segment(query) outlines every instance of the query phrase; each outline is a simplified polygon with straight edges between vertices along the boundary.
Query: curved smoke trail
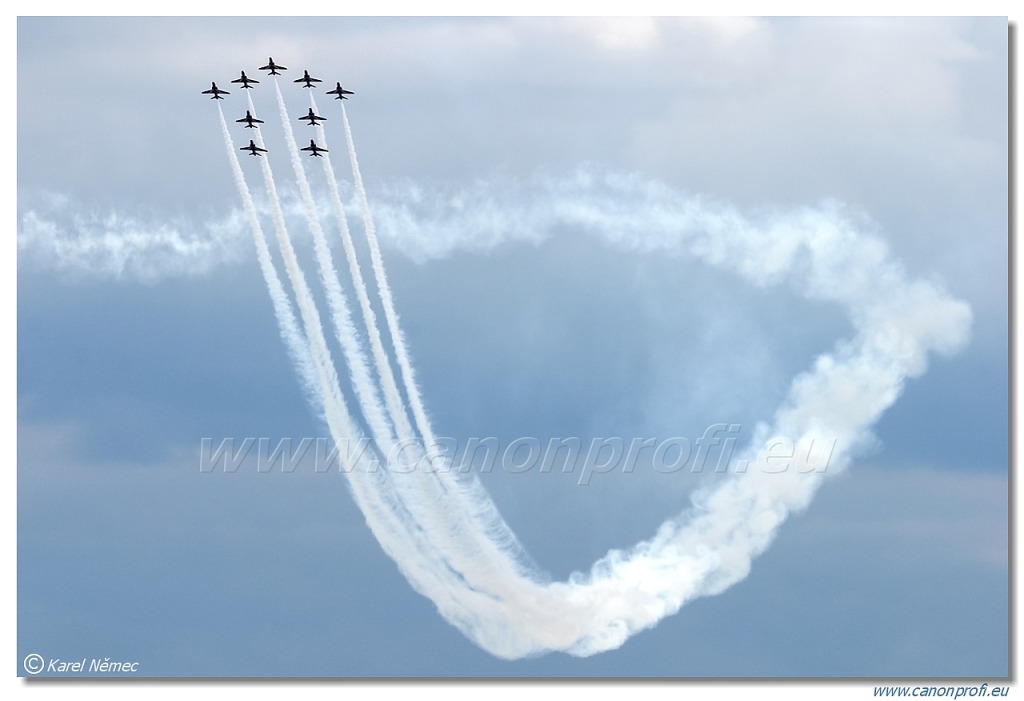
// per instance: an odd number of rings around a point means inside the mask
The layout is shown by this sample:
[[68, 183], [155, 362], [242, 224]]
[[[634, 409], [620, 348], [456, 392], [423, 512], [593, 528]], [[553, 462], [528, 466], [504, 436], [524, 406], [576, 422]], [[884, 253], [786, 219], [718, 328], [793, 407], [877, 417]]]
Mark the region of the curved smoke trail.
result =
[[437, 455], [436, 440], [427, 417], [422, 398], [415, 380], [415, 375], [399, 323], [378, 242], [373, 219], [363, 184], [347, 112], [342, 104], [342, 114], [356, 192], [363, 218], [367, 240], [371, 255], [372, 265], [388, 328], [397, 360], [418, 430], [423, 438], [428, 455], [432, 458]]
[[[398, 439], [403, 442], [415, 438], [415, 433], [408, 419], [388, 356], [371, 302], [347, 221], [329, 150], [321, 160], [332, 209], [338, 223], [339, 233], [352, 282], [369, 340], [375, 369], [380, 380], [388, 412], [394, 423]], [[324, 127], [317, 123], [314, 130], [321, 145], [328, 146]], [[310, 93], [310, 104], [315, 114], [319, 112], [314, 96]]]
[[[330, 354], [316, 305], [299, 263], [286, 226], [269, 161], [261, 158], [263, 176], [271, 202], [273, 218], [287, 277], [291, 283], [305, 334], [298, 338], [296, 333], [297, 325], [289, 303], [275, 295], [277, 275], [271, 260], [262, 256], [265, 243], [252, 200], [222, 115], [223, 134], [237, 184], [261, 253], [261, 262], [275, 306], [278, 323], [287, 342], [296, 344], [295, 355], [301, 372], [308, 372], [316, 387], [312, 397], [338, 446], [348, 445], [348, 439], [353, 439], [356, 445], [364, 445], [362, 432], [347, 408]], [[415, 518], [410, 514], [386, 472], [378, 469], [382, 457], [376, 445], [370, 455], [361, 450], [352, 455], [343, 451], [339, 456], [352, 493], [375, 536], [389, 555], [400, 562], [401, 569], [410, 579], [434, 590], [454, 589], [456, 576], [439, 555], [423, 530], [414, 526]], [[397, 544], [412, 549], [412, 553], [394, 550]], [[265, 145], [260, 132], [255, 138], [261, 148]], [[307, 370], [304, 364], [307, 357], [311, 368]], [[254, 111], [250, 97], [250, 110]]]
[[[686, 254], [756, 285], [787, 284], [808, 299], [838, 303], [851, 320], [855, 332], [792, 381], [786, 399], [735, 463], [747, 466], [714, 487], [693, 496], [689, 507], [663, 524], [652, 537], [625, 551], [611, 551], [586, 573], [576, 573], [563, 582], [551, 582], [529, 562], [480, 485], [459, 484], [447, 470], [418, 470], [416, 461], [385, 472], [360, 469], [347, 473], [355, 497], [377, 539], [416, 589], [433, 600], [443, 616], [481, 646], [499, 657], [515, 658], [558, 649], [583, 656], [618, 647], [632, 634], [655, 624], [694, 598], [718, 594], [747, 575], [753, 559], [766, 549], [787, 516], [806, 507], [826, 476], [821, 460], [799, 450], [785, 471], [776, 471], [763, 447], [781, 441], [799, 445], [827, 442], [836, 446], [828, 460], [829, 474], [847, 465], [871, 426], [898, 397], [907, 378], [924, 373], [929, 352], [954, 352], [967, 340], [971, 317], [969, 308], [928, 283], [909, 279], [881, 242], [856, 230], [833, 205], [780, 213], [762, 220], [751, 219], [729, 206], [684, 196], [633, 178], [548, 180], [529, 207], [502, 208], [500, 198], [474, 199], [486, 213], [488, 235], [501, 237], [521, 229], [538, 236], [567, 225], [594, 232], [613, 245]], [[346, 118], [346, 136], [388, 329], [425, 454], [429, 455], [434, 440], [417, 392], [387, 284]], [[315, 310], [288, 264], [321, 387], [320, 402], [336, 441], [360, 435], [339, 396]], [[389, 401], [392, 427], [402, 422]], [[406, 216], [407, 227], [420, 225]]]
[[[472, 572], [474, 578], [515, 576], [527, 570], [523, 567], [517, 572], [507, 571], [508, 557], [501, 557], [495, 549], [514, 553], [513, 562], [528, 563], [530, 558], [486, 496], [475, 477], [462, 479], [451, 470], [437, 450], [399, 327], [357, 162], [347, 118], [343, 113], [352, 166], [381, 301], [391, 334], [392, 346], [400, 365], [403, 387], [412, 405], [417, 427], [411, 425], [372, 306], [348, 226], [329, 151], [321, 160], [349, 269], [370, 343], [375, 368], [380, 379], [389, 415], [397, 434], [386, 438], [390, 448], [397, 446], [402, 453], [402, 463], [393, 479], [408, 508], [416, 512], [421, 523], [429, 523], [431, 533], [446, 535], [446, 549], [457, 572]], [[321, 144], [327, 145], [325, 130], [317, 123], [316, 132]], [[437, 474], [433, 476], [418, 467], [430, 465]], [[319, 111], [311, 93], [310, 104], [315, 113]], [[380, 407], [370, 407], [370, 413], [380, 412]], [[390, 449], [382, 449], [386, 455], [395, 455]]]
[[679, 194], [632, 177], [579, 177], [573, 180], [540, 180], [529, 204], [505, 202], [499, 189], [450, 199], [480, 203], [479, 210], [465, 214], [480, 226], [410, 215], [410, 209], [385, 214], [416, 241], [444, 240], [451, 230], [484, 231], [495, 240], [527, 235], [537, 238], [568, 227], [591, 232], [608, 243], [632, 249], [686, 254], [759, 286], [787, 284], [807, 299], [839, 303], [853, 324], [855, 334], [815, 361], [813, 367], [793, 380], [785, 401], [736, 463], [749, 466], [716, 487], [693, 497], [691, 507], [662, 525], [654, 537], [626, 551], [612, 551], [585, 574], [578, 573], [565, 582], [541, 586], [526, 582], [514, 589], [520, 596], [515, 618], [481, 613], [477, 628], [466, 631], [494, 653], [512, 657], [555, 648], [583, 655], [615, 647], [635, 632], [652, 625], [696, 597], [717, 594], [747, 575], [753, 558], [765, 550], [786, 518], [807, 505], [826, 476], [821, 464], [797, 462], [779, 474], [759, 448], [781, 441], [801, 445], [836, 442], [828, 474], [845, 466], [871, 426], [898, 397], [906, 380], [925, 371], [928, 352], [955, 352], [967, 339], [971, 316], [969, 308], [928, 283], [909, 279], [881, 242], [856, 230], [835, 204], [778, 213], [758, 221], [744, 216], [734, 208]]

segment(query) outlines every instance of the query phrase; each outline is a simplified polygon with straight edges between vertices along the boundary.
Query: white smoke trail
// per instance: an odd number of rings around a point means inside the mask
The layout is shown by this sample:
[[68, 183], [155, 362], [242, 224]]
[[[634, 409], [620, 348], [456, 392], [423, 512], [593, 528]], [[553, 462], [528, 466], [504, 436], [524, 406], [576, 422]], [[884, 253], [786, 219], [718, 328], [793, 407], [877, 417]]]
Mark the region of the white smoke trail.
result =
[[[434, 601], [442, 615], [480, 645], [499, 657], [515, 658], [555, 649], [586, 656], [619, 646], [633, 633], [651, 626], [696, 597], [718, 594], [747, 575], [753, 558], [765, 550], [788, 515], [805, 507], [827, 475], [821, 462], [809, 453], [778, 472], [760, 447], [781, 440], [804, 446], [815, 440], [837, 445], [826, 464], [832, 472], [845, 466], [870, 427], [897, 398], [906, 379], [924, 372], [929, 351], [952, 352], [967, 340], [970, 309], [926, 283], [908, 280], [880, 242], [857, 232], [834, 209], [804, 210], [756, 223], [728, 207], [687, 197], [647, 203], [647, 208], [615, 209], [616, 201], [559, 192], [547, 221], [584, 225], [621, 245], [649, 250], [680, 250], [761, 286], [786, 281], [808, 299], [838, 302], [847, 312], [856, 332], [793, 381], [786, 400], [737, 462], [747, 465], [720, 484], [693, 497], [691, 508], [664, 523], [651, 538], [626, 551], [611, 551], [585, 574], [577, 573], [564, 582], [547, 583], [541, 574], [524, 569], [491, 502], [482, 491], [453, 490], [445, 473], [418, 471], [412, 475], [357, 470], [349, 476], [353, 492], [378, 540], [416, 589]], [[393, 309], [346, 118], [354, 174], [389, 332], [418, 429], [429, 446], [434, 443]], [[358, 436], [326, 366], [330, 361], [312, 300], [293, 275], [294, 263], [285, 256], [321, 385], [325, 411], [334, 438]], [[471, 564], [464, 560], [470, 551], [483, 556]], [[474, 527], [462, 532], [452, 526], [467, 523]]]
[[278, 107], [293, 169], [303, 203], [308, 225], [313, 235], [314, 247], [321, 280], [325, 289], [333, 323], [353, 380], [353, 385], [363, 411], [376, 441], [386, 455], [391, 454], [394, 441], [393, 429], [381, 405], [376, 386], [372, 378], [352, 320], [348, 304], [340, 285], [329, 248], [317, 215], [317, 211], [303, 166], [283, 97], [275, 80], [275, 89]]
[[376, 283], [382, 303], [386, 322], [416, 425], [424, 441], [428, 455], [432, 458], [437, 454], [436, 441], [418, 388], [406, 345], [399, 323], [377, 240], [374, 223], [363, 184], [351, 130], [345, 107], [343, 102], [342, 112], [354, 183], [362, 214]]
[[[390, 481], [387, 471], [379, 469], [381, 457], [375, 448], [370, 454], [341, 452], [339, 456], [351, 490], [372, 531], [387, 553], [399, 564], [402, 571], [410, 580], [432, 591], [457, 590], [456, 577], [421, 529], [416, 526], [414, 517], [408, 513]], [[318, 390], [317, 403], [337, 446], [348, 446], [350, 438], [355, 445], [364, 445], [362, 433], [347, 410], [330, 356], [315, 303], [300, 267], [288, 234], [268, 159], [262, 159], [261, 164], [270, 199], [275, 227], [286, 271], [291, 282], [306, 333], [305, 346]], [[441, 596], [451, 616], [465, 616], [459, 602], [448, 602]], [[241, 191], [248, 193], [240, 167], [234, 171]], [[260, 228], [254, 215], [249, 221], [255, 232]], [[228, 136], [233, 166], [238, 164]], [[257, 132], [258, 146], [264, 147], [262, 136]], [[250, 98], [250, 109], [255, 112]]]
[[[395, 426], [399, 441], [407, 441], [415, 437], [399, 392], [369, 297], [345, 214], [329, 151], [321, 160], [331, 203], [339, 228], [339, 233], [369, 340], [375, 368], [380, 379], [388, 411]], [[318, 123], [316, 129], [317, 138], [326, 148], [327, 144], [325, 129]], [[314, 113], [318, 112], [314, 96], [310, 92], [310, 103]]]
[[[405, 463], [406, 452], [397, 442], [371, 377], [342, 292], [326, 240], [316, 214], [316, 208], [302, 164], [283, 97], [277, 89], [277, 102], [293, 167], [303, 202], [308, 224], [313, 234], [315, 253], [337, 335], [350, 370], [360, 407], [370, 427], [376, 446], [387, 464], [389, 481], [388, 487], [394, 513], [400, 513], [411, 530], [435, 535], [446, 549], [447, 557], [434, 558], [435, 567], [447, 574], [464, 578], [467, 571], [472, 571], [480, 560], [479, 555], [459, 547], [460, 541], [451, 535], [466, 525], [460, 519], [461, 513], [451, 499], [442, 502], [438, 482], [425, 472], [411, 468], [421, 461], [415, 456], [411, 464]], [[485, 570], [492, 577], [503, 573], [506, 557]], [[406, 547], [407, 535], [395, 539], [393, 547]], [[417, 453], [418, 445], [413, 442], [403, 447]], [[461, 615], [457, 608], [452, 612]]]
[[[833, 472], [845, 465], [870, 426], [897, 397], [906, 378], [923, 373], [928, 351], [952, 352], [967, 339], [970, 309], [923, 282], [909, 281], [879, 241], [856, 232], [833, 206], [782, 214], [766, 222], [750, 221], [731, 208], [691, 198], [665, 196], [664, 192], [631, 192], [629, 197], [607, 197], [593, 181], [549, 189], [534, 212], [527, 206], [484, 212], [480, 217], [492, 227], [504, 218], [507, 230], [554, 230], [566, 225], [593, 230], [616, 244], [638, 249], [681, 251], [761, 285], [788, 282], [808, 299], [838, 302], [846, 308], [857, 334], [817, 360], [813, 369], [794, 380], [786, 402], [743, 457], [750, 466], [716, 488], [694, 496], [692, 508], [665, 523], [653, 538], [625, 552], [611, 552], [586, 575], [574, 575], [568, 582], [539, 586], [533, 580], [517, 584], [518, 597], [494, 595], [497, 600], [528, 602], [503, 613], [487, 609], [464, 631], [496, 655], [516, 657], [554, 648], [587, 655], [620, 645], [628, 636], [655, 623], [695, 597], [717, 594], [746, 575], [752, 559], [766, 548], [788, 515], [805, 507], [825, 476], [816, 464], [792, 464], [785, 473], [771, 473], [766, 455], [758, 455], [757, 446], [770, 445], [779, 437], [801, 445], [835, 440], [838, 447], [828, 466]], [[629, 183], [617, 182], [610, 185], [622, 191]], [[483, 197], [463, 201], [494, 202]]]
[[[846, 308], [857, 334], [817, 360], [813, 368], [794, 380], [785, 403], [744, 456], [750, 467], [714, 489], [695, 496], [692, 509], [665, 523], [653, 538], [625, 552], [611, 552], [588, 573], [542, 589], [531, 607], [517, 608], [513, 625], [482, 625], [473, 632], [481, 644], [500, 655], [518, 656], [551, 647], [585, 655], [617, 646], [631, 634], [653, 624], [695, 597], [716, 594], [747, 575], [752, 558], [764, 550], [788, 515], [805, 507], [825, 476], [816, 464], [795, 464], [777, 474], [755, 448], [783, 439], [800, 445], [835, 440], [838, 448], [828, 466], [833, 472], [846, 464], [870, 425], [895, 401], [906, 378], [923, 373], [928, 351], [952, 352], [966, 340], [970, 321], [969, 309], [926, 283], [908, 280], [880, 242], [855, 232], [833, 208], [782, 215], [764, 225], [747, 219], [733, 209], [684, 198], [676, 209], [660, 210], [650, 201], [651, 212], [617, 208], [620, 203], [596, 195], [592, 188], [586, 198], [578, 194], [553, 198], [560, 206], [544, 214], [554, 221], [587, 226], [612, 238], [635, 229], [636, 238], [619, 238], [619, 244], [650, 249], [685, 250], [709, 264], [735, 272], [755, 284], [787, 281], [808, 298], [838, 302]], [[524, 592], [537, 593], [535, 587], [524, 585]]]
[[[322, 161], [331, 201], [338, 223], [352, 281], [357, 294], [370, 343], [375, 366], [383, 388], [389, 415], [396, 430], [398, 443], [384, 443], [381, 449], [389, 454], [396, 447], [400, 448], [400, 474], [393, 477], [396, 490], [408, 510], [417, 515], [417, 521], [431, 532], [443, 538], [449, 566], [468, 582], [496, 581], [523, 576], [527, 570], [524, 564], [530, 559], [475, 480], [459, 480], [435, 451], [424, 453], [426, 449], [410, 425], [372, 307], [348, 226], [328, 150]], [[321, 144], [327, 145], [325, 130], [318, 124], [315, 131]], [[319, 110], [311, 93], [310, 103], [314, 113]], [[378, 440], [392, 441], [393, 437], [377, 435]], [[434, 474], [422, 468], [427, 464], [433, 467]]]
[[[286, 273], [292, 287], [305, 331], [304, 340], [305, 354], [313, 365], [316, 381], [318, 404], [329, 427], [334, 422], [352, 424], [341, 393], [335, 368], [321, 330], [319, 315], [309, 287], [302, 272], [292, 243], [288, 233], [268, 158], [260, 157], [261, 168], [268, 193], [275, 230]], [[261, 133], [257, 130], [254, 140], [261, 149], [265, 144]], [[357, 437], [358, 432], [347, 431], [336, 434], [331, 434]], [[240, 169], [235, 174], [244, 183], [244, 177]], [[249, 96], [250, 111], [256, 112], [250, 95]], [[259, 226], [254, 213], [251, 219], [253, 226]], [[238, 158], [232, 150], [235, 166]]]
[[218, 104], [219, 117], [231, 167], [256, 246], [258, 260], [272, 303], [282, 338], [299, 374], [306, 395], [314, 396], [318, 385], [308, 346], [299, 328], [289, 299], [282, 285], [268, 247], [267, 242], [258, 218], [253, 200], [245, 179], [222, 109]]
[[[414, 468], [404, 482], [405, 502], [432, 525], [431, 532], [448, 537], [450, 565], [472, 586], [501, 587], [502, 582], [524, 577], [539, 578], [540, 574], [533, 571], [531, 559], [475, 477], [461, 479], [449, 469], [437, 448], [435, 437], [424, 407], [394, 305], [359, 167], [350, 125], [342, 103], [342, 113], [354, 182], [359, 201], [377, 287], [396, 358], [425, 454], [425, 460], [413, 458]], [[363, 309], [379, 372], [396, 426], [402, 431], [409, 431], [393, 374], [380, 340], [380, 333], [367, 298]], [[331, 168], [324, 159], [336, 211], [343, 220], [343, 212]], [[356, 287], [366, 292], [353, 248], [351, 252], [350, 267]], [[412, 434], [399, 433], [404, 444], [415, 447]], [[432, 475], [426, 476], [424, 465], [431, 466]]]
[[[290, 302], [278, 276], [221, 109], [218, 105], [222, 130], [231, 166], [256, 245], [258, 258], [284, 340], [306, 389], [329, 428], [337, 446], [348, 446], [343, 437], [354, 437], [356, 445], [362, 445], [361, 435], [348, 416], [332, 364], [326, 355], [326, 344], [319, 330], [320, 322], [289, 238], [269, 163], [266, 159], [261, 159], [265, 181], [269, 192], [276, 231], [288, 273], [299, 302], [307, 329], [313, 329], [310, 338], [319, 352], [314, 354], [307, 339], [299, 329]], [[370, 456], [359, 452], [355, 457], [343, 451], [339, 456], [345, 473], [350, 476], [350, 486], [373, 531], [382, 542], [390, 542], [410, 537], [403, 527], [408, 518], [397, 518], [395, 514], [401, 514], [400, 502], [373, 464], [375, 449]], [[418, 572], [420, 579], [437, 579], [406, 556], [407, 567]], [[412, 539], [425, 552], [429, 551], [429, 545], [414, 533]], [[255, 138], [261, 148], [265, 146], [261, 133], [257, 131]], [[251, 112], [255, 112], [250, 95], [249, 106]]]
[[[314, 398], [326, 422], [345, 420], [347, 412], [337, 410], [343, 406], [335, 375], [333, 379], [334, 389], [330, 388], [334, 365], [320, 354], [314, 356], [305, 335], [300, 331], [289, 299], [278, 276], [257, 215], [254, 203], [235, 150], [222, 109], [218, 106], [220, 121], [230, 163], [256, 245], [258, 258], [273, 304], [282, 335], [306, 387]], [[275, 227], [288, 272], [309, 326], [312, 321], [319, 325], [309, 292], [288, 235], [269, 164], [264, 158], [261, 162], [270, 197]], [[260, 148], [265, 146], [261, 133], [257, 131], [254, 139]], [[249, 106], [251, 112], [256, 112], [250, 95]], [[351, 471], [353, 466], [346, 463], [346, 472]], [[341, 455], [341, 460], [348, 461], [348, 455]], [[326, 346], [322, 339], [318, 345]], [[337, 435], [347, 435], [339, 431]]]

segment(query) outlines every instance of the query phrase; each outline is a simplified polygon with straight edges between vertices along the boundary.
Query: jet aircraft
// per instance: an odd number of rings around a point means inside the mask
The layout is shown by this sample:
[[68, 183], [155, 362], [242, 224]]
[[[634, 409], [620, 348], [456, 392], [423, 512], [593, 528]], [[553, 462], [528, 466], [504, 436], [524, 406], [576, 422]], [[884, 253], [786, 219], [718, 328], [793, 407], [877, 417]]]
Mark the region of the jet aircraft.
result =
[[302, 78], [292, 81], [298, 83], [303, 82], [306, 84], [302, 87], [309, 88], [313, 87], [312, 82], [322, 82], [320, 79], [314, 78], [309, 75], [308, 70], [305, 70]]
[[259, 70], [268, 70], [270, 75], [279, 75], [278, 71], [288, 70], [283, 66], [275, 65], [275, 64], [271, 56], [268, 60], [268, 64], [264, 66], [259, 68]]
[[260, 82], [257, 80], [251, 79], [247, 77], [243, 71], [241, 71], [241, 77], [238, 79], [230, 81], [233, 83], [242, 83], [242, 89], [247, 88], [252, 89], [250, 83], [254, 83], [258, 84]]
[[267, 152], [267, 150], [263, 148], [256, 146], [253, 140], [250, 140], [250, 144], [247, 146], [239, 148], [244, 151], [249, 151], [251, 156], [258, 156], [261, 154], [258, 152]]
[[320, 157], [322, 152], [328, 152], [328, 150], [324, 148], [320, 147], [315, 144], [314, 140], [311, 139], [310, 146], [299, 149], [305, 151], [310, 151], [310, 156], [315, 156]]
[[202, 91], [202, 94], [210, 94], [212, 95], [211, 99], [224, 99], [220, 96], [223, 94], [229, 94], [229, 92], [218, 88], [214, 81], [211, 84], [211, 89], [209, 90]]
[[334, 90], [327, 91], [326, 95], [327, 94], [333, 94], [338, 96], [335, 98], [341, 100], [348, 99], [344, 96], [347, 94], [354, 94], [352, 91], [346, 90], [342, 88], [340, 82], [337, 82]]
[[299, 118], [299, 121], [308, 120], [308, 124], [314, 127], [317, 121], [326, 121], [327, 118], [321, 116], [315, 115], [312, 108], [309, 108], [308, 114]]
[[258, 123], [263, 123], [263, 120], [260, 120], [252, 116], [249, 110], [247, 110], [245, 117], [244, 117], [235, 121], [239, 123], [246, 122], [246, 128], [259, 128], [255, 126]]

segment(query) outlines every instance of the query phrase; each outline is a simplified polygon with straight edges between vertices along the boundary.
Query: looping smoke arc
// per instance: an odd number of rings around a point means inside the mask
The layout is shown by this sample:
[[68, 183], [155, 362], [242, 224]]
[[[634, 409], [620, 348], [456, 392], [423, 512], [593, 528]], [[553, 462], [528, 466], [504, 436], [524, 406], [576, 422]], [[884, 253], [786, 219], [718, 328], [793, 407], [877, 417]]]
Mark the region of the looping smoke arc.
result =
[[[362, 443], [363, 431], [350, 406], [358, 407], [376, 449], [342, 457], [350, 489], [377, 540], [417, 591], [430, 598], [448, 621], [491, 654], [510, 659], [560, 650], [582, 657], [618, 647], [635, 632], [652, 626], [696, 597], [718, 594], [747, 575], [753, 558], [765, 550], [788, 515], [805, 507], [827, 474], [808, 462], [781, 473], [763, 468], [767, 457], [756, 448], [779, 440], [835, 442], [829, 474], [849, 463], [852, 450], [899, 395], [906, 379], [924, 373], [929, 351], [953, 353], [967, 341], [971, 320], [969, 307], [926, 282], [909, 279], [881, 242], [857, 231], [834, 208], [802, 209], [756, 223], [730, 207], [690, 197], [631, 198], [596, 197], [594, 190], [632, 187], [614, 179], [553, 187], [521, 225], [543, 227], [559, 222], [594, 231], [608, 241], [637, 248], [675, 250], [758, 285], [787, 283], [809, 299], [836, 302], [847, 312], [856, 332], [792, 381], [787, 397], [742, 456], [750, 468], [692, 496], [687, 508], [661, 525], [651, 538], [623, 551], [612, 550], [585, 572], [555, 583], [534, 566], [480, 484], [446, 469], [409, 469], [443, 462], [420, 395], [389, 287], [344, 105], [341, 114], [383, 327], [377, 318], [348, 226], [329, 152], [320, 159], [345, 260], [345, 280], [355, 292], [360, 320], [355, 319], [342, 286], [295, 141], [285, 103], [275, 81], [277, 105], [295, 179], [302, 198], [334, 338], [331, 342], [289, 236], [268, 158], [259, 158], [289, 295], [277, 271], [224, 117], [220, 114], [224, 140], [282, 336], [306, 390], [339, 445]], [[335, 340], [342, 352], [354, 396], [346, 398], [329, 348]], [[375, 470], [373, 462], [395, 454], [410, 462], [401, 469]], [[323, 126], [316, 125], [318, 143], [329, 148]], [[398, 443], [415, 449], [391, 450]]]

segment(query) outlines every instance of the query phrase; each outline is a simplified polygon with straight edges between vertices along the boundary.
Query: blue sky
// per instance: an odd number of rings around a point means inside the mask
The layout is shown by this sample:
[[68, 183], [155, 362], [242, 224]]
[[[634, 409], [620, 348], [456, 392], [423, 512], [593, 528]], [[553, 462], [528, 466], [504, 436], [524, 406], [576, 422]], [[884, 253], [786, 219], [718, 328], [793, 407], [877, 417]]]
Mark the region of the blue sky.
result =
[[[137, 659], [147, 676], [997, 677], [1008, 672], [1007, 36], [1005, 19], [909, 19], [295, 18], [21, 18], [18, 23], [18, 656]], [[263, 437], [270, 443], [327, 437], [282, 343], [225, 152], [215, 104], [198, 93], [213, 81], [226, 88], [241, 69], [262, 81], [253, 94], [260, 115], [274, 115], [271, 82], [256, 69], [271, 55], [293, 74], [304, 69], [356, 92], [346, 106], [397, 307], [430, 418], [438, 435], [461, 441], [492, 436], [505, 445], [520, 438], [696, 438], [714, 422], [740, 426], [741, 442], [784, 401], [793, 378], [851, 334], [851, 322], [837, 304], [800, 295], [800, 285], [755, 284], [696, 259], [640, 244], [656, 207], [679, 200], [709, 202], [757, 222], [833, 205], [867, 237], [884, 242], [905, 273], [971, 305], [970, 341], [956, 354], [935, 355], [876, 424], [847, 469], [824, 480], [811, 505], [784, 523], [746, 577], [718, 595], [699, 597], [615, 649], [584, 658], [555, 651], [521, 660], [497, 659], [450, 625], [381, 550], [337, 470], [260, 471], [253, 456], [233, 472], [201, 470], [204, 442]], [[539, 569], [559, 580], [647, 537], [718, 475], [641, 466], [591, 475], [494, 468], [479, 478]], [[264, 116], [267, 147], [301, 261], [313, 275], [312, 249], [276, 118]], [[338, 108], [317, 94], [354, 235], [361, 234]], [[564, 214], [584, 199], [614, 207], [626, 233]], [[303, 90], [286, 79], [281, 86], [293, 118], [309, 105]], [[261, 207], [267, 200], [255, 159], [244, 156], [245, 176]], [[307, 167], [325, 223], [330, 216], [319, 170]], [[235, 85], [223, 106], [230, 121], [245, 112]], [[251, 137], [232, 122], [235, 147]]]

